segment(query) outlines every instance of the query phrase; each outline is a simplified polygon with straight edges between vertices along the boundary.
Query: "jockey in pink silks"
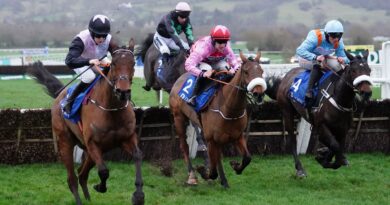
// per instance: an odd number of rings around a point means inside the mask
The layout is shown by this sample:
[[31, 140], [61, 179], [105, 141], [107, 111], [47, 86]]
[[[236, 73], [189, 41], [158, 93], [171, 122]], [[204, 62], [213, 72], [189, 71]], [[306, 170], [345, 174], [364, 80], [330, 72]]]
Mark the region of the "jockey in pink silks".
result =
[[[233, 74], [240, 68], [241, 64], [237, 60], [231, 48], [229, 40], [230, 40], [230, 32], [228, 28], [222, 25], [218, 25], [211, 29], [210, 36], [207, 36], [200, 39], [192, 46], [190, 54], [185, 63], [185, 69], [190, 73], [200, 78], [206, 78], [211, 77], [214, 71], [229, 70], [230, 73]], [[197, 95], [199, 85], [195, 85], [195, 88], [192, 97], [192, 99]]]

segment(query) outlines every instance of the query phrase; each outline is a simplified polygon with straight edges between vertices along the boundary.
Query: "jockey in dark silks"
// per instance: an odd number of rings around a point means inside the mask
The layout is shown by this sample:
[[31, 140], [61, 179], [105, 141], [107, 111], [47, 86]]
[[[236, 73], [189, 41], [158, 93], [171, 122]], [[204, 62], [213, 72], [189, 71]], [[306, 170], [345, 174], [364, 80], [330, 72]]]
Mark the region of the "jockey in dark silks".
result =
[[297, 55], [299, 59], [299, 65], [306, 69], [311, 69], [310, 77], [308, 87], [305, 95], [305, 99], [308, 109], [310, 109], [314, 103], [315, 99], [313, 99], [313, 87], [316, 82], [321, 78], [322, 74], [322, 69], [327, 69], [321, 67], [321, 65], [315, 62], [321, 62], [325, 60], [325, 57], [330, 55], [334, 52], [337, 57], [337, 61], [341, 64], [350, 63], [344, 51], [344, 45], [342, 37], [344, 31], [343, 26], [339, 21], [335, 20], [331, 20], [326, 24], [324, 29], [311, 30], [308, 34], [306, 38], [302, 43], [296, 50]]
[[[154, 45], [161, 54], [162, 58], [162, 63], [163, 67], [166, 67], [169, 58], [171, 54], [170, 50], [181, 51], [188, 51], [194, 42], [194, 38], [192, 28], [189, 17], [191, 10], [190, 6], [185, 2], [179, 2], [176, 6], [174, 10], [163, 16], [157, 27], [153, 40]], [[182, 40], [179, 35], [184, 32], [188, 43]], [[146, 86], [145, 86], [147, 90], [151, 86]]]
[[96, 77], [96, 74], [90, 66], [102, 66], [104, 67], [109, 66], [110, 61], [106, 58], [99, 60], [100, 59], [107, 55], [108, 51], [112, 52], [114, 48], [118, 47], [116, 42], [112, 38], [110, 34], [110, 21], [105, 15], [95, 15], [90, 20], [88, 29], [81, 31], [72, 41], [67, 55], [65, 61], [66, 65], [72, 69], [78, 74], [85, 72], [80, 77], [81, 81], [67, 99], [64, 107], [64, 111], [69, 114], [71, 110], [73, 102], [78, 95], [82, 92], [93, 82]]

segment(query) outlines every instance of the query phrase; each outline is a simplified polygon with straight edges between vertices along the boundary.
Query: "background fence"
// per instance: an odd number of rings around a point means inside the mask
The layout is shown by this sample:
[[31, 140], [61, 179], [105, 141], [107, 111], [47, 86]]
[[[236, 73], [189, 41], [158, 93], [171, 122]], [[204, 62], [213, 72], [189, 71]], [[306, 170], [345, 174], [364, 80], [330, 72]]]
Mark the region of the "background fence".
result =
[[[51, 127], [50, 110], [46, 109], [40, 110], [17, 110], [9, 109], [7, 110], [0, 110], [0, 163], [15, 164], [24, 163], [47, 162], [53, 162], [58, 160], [58, 150], [55, 139], [52, 134]], [[372, 101], [364, 112], [363, 118], [359, 118], [359, 112], [355, 113], [354, 123], [348, 134], [346, 148], [347, 152], [379, 152], [390, 153], [390, 108], [390, 100]], [[157, 160], [163, 157], [178, 158], [180, 155], [178, 140], [174, 132], [171, 121], [171, 115], [169, 109], [165, 108], [150, 108], [146, 109], [136, 109], [137, 129], [140, 141], [140, 146], [146, 160]], [[248, 131], [248, 148], [252, 154], [286, 154], [285, 146], [286, 138], [282, 124], [280, 111], [275, 102], [266, 102], [260, 106], [259, 111], [252, 113], [252, 119]], [[123, 160], [130, 159], [130, 156], [118, 149], [107, 154], [105, 158], [113, 160]], [[313, 134], [308, 143], [308, 152], [312, 153], [318, 148], [316, 137]], [[232, 145], [227, 145], [224, 150], [225, 156], [235, 156], [238, 154]]]

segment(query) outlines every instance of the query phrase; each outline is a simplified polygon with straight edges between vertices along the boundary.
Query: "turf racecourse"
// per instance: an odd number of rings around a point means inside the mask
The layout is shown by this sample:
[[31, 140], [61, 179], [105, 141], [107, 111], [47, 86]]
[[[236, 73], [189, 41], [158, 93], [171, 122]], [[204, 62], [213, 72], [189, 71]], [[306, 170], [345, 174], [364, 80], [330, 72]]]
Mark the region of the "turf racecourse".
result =
[[[308, 177], [303, 179], [295, 179], [293, 169], [292, 156], [253, 156], [253, 161], [241, 175], [235, 175], [233, 171], [228, 164], [229, 159], [224, 159], [224, 167], [231, 187], [227, 189], [222, 188], [218, 181], [214, 182], [207, 182], [200, 180], [199, 186], [193, 187], [184, 186], [184, 182], [186, 178], [185, 167], [182, 160], [174, 161], [173, 177], [166, 177], [162, 175], [157, 167], [148, 162], [143, 163], [144, 190], [146, 198], [146, 204], [157, 205], [226, 205], [235, 204], [239, 205], [268, 204], [282, 205], [291, 204], [301, 205], [310, 204], [326, 205], [333, 204], [369, 205], [389, 204], [390, 182], [390, 157], [379, 153], [373, 154], [347, 154], [350, 161], [350, 167], [343, 167], [338, 170], [326, 170], [320, 167], [311, 156], [301, 156], [302, 160], [308, 173]], [[17, 204], [36, 205], [61, 204], [70, 205], [75, 203], [66, 183], [66, 171], [61, 163], [10, 166], [6, 165], [0, 165], [0, 205]], [[83, 203], [87, 205], [130, 204], [131, 195], [134, 190], [134, 163], [107, 162], [110, 169], [110, 177], [108, 181], [108, 191], [104, 194], [97, 193], [92, 189], [92, 185], [98, 182], [96, 167], [90, 172], [89, 185], [92, 201], [88, 202], [83, 197]], [[196, 161], [196, 165], [202, 161]]]

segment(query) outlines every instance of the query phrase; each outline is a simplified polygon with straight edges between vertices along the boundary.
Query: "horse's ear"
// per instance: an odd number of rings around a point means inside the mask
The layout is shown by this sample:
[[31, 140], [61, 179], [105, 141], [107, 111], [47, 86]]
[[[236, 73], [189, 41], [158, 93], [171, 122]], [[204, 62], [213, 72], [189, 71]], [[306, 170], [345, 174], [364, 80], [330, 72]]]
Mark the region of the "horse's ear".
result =
[[354, 59], [355, 57], [347, 51], [344, 49], [344, 51], [347, 57], [350, 61]]
[[257, 54], [254, 60], [256, 62], [260, 63], [261, 52], [259, 51], [257, 51]]
[[369, 51], [367, 48], [363, 53], [363, 57], [365, 60], [366, 61], [367, 61], [369, 53]]
[[129, 43], [129, 47], [128, 45], [129, 50], [134, 51], [135, 41], [133, 38], [130, 38]]
[[247, 58], [244, 56], [242, 51], [240, 50], [239, 54], [241, 59], [243, 63], [247, 62]]

